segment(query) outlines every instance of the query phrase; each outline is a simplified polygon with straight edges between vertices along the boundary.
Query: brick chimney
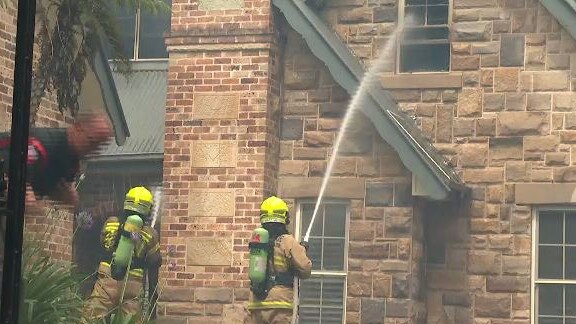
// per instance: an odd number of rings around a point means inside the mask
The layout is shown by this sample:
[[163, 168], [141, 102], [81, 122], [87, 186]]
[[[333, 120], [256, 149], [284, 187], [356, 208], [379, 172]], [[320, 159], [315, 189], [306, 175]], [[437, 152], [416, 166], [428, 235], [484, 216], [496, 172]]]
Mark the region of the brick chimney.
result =
[[247, 246], [251, 231], [257, 226], [260, 202], [276, 190], [279, 146], [277, 121], [279, 117], [278, 52], [271, 0], [180, 0], [172, 2], [172, 16], [171, 31], [167, 38], [170, 61], [166, 109], [164, 171], [165, 206], [161, 229], [161, 243], [164, 260], [159, 284], [162, 290], [158, 309], [159, 315], [172, 323], [241, 323], [249, 293], [247, 271], [248, 261]]

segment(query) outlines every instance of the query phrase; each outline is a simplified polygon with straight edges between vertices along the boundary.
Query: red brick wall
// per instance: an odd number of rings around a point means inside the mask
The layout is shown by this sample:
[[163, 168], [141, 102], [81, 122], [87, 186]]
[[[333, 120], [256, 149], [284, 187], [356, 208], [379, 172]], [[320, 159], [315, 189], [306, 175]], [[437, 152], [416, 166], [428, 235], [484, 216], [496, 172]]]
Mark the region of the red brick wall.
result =
[[4, 130], [9, 129], [10, 124], [12, 99], [12, 91], [14, 71], [15, 36], [16, 32], [15, 22], [16, 11], [10, 8], [6, 10], [0, 8], [0, 67], [0, 130]]
[[[200, 34], [210, 30], [217, 36], [228, 33], [233, 34], [240, 30], [268, 30], [273, 27], [271, 16], [271, 8], [269, 0], [247, 0], [243, 1], [244, 5], [240, 8], [215, 10], [210, 10], [208, 1], [186, 0], [179, 0], [172, 3], [172, 12], [171, 29], [172, 33], [180, 33], [189, 35]], [[200, 5], [200, 2], [207, 4], [209, 7]]]

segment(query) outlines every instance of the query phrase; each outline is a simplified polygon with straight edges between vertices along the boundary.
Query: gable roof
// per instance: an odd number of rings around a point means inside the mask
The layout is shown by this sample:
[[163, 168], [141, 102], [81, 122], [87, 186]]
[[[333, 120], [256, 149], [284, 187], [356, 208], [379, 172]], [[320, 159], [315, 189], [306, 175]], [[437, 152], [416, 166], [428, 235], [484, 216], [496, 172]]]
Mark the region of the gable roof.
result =
[[575, 40], [576, 38], [576, 0], [539, 0], [542, 4], [558, 21], [567, 31]]
[[[409, 120], [399, 108], [388, 92], [381, 89], [368, 89], [367, 93], [366, 104], [360, 107], [361, 111], [371, 120], [381, 137], [395, 149], [403, 163], [415, 176], [418, 182], [424, 189], [428, 197], [435, 200], [442, 200], [447, 199], [457, 193], [467, 193], [468, 189], [443, 157], [422, 134], [413, 121]], [[281, 11], [292, 28], [302, 36], [315, 56], [325, 63], [335, 81], [341, 86], [352, 96], [356, 92], [365, 73], [362, 65], [336, 33], [334, 32], [302, 0], [273, 0], [273, 4]]]
[[123, 110], [126, 115], [130, 134], [123, 145], [119, 145], [113, 142], [104, 147], [98, 154], [90, 158], [91, 161], [100, 162], [115, 160], [119, 161], [152, 160], [163, 159], [164, 122], [167, 87], [167, 79], [168, 61], [158, 61], [132, 62], [132, 73], [126, 77], [119, 73], [112, 74]]

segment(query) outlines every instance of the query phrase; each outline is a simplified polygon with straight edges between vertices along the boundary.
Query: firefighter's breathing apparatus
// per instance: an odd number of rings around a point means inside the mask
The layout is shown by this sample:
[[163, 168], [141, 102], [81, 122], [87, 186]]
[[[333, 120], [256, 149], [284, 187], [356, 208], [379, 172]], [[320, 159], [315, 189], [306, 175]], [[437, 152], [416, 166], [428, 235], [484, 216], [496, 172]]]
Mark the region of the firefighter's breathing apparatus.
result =
[[257, 227], [253, 232], [249, 246], [250, 250], [249, 269], [249, 278], [251, 282], [251, 289], [256, 296], [261, 298], [261, 297], [265, 296], [267, 288], [267, 281], [269, 274], [268, 267], [268, 263], [270, 251], [269, 234], [267, 230], [261, 227]]
[[[293, 274], [288, 272], [282, 273], [274, 273], [270, 266], [271, 262], [274, 258], [274, 241], [270, 242], [270, 233], [263, 227], [259, 227], [253, 230], [249, 247], [250, 251], [249, 268], [249, 278], [251, 282], [251, 289], [255, 296], [260, 299], [264, 299], [267, 295], [270, 289], [275, 285], [293, 286]], [[261, 224], [270, 223], [278, 223], [286, 225], [289, 224], [288, 206], [282, 199], [272, 196], [264, 201], [261, 206], [260, 220]]]
[[127, 192], [124, 204], [124, 212], [134, 212], [119, 227], [120, 234], [118, 243], [111, 262], [111, 275], [113, 279], [120, 280], [125, 276], [132, 259], [136, 247], [135, 244], [144, 225], [145, 218], [149, 216], [151, 212], [153, 204], [153, 196], [145, 187], [134, 187]]
[[111, 263], [111, 275], [113, 279], [118, 280], [123, 279], [127, 271], [135, 249], [135, 244], [133, 239], [133, 235], [138, 235], [144, 224], [142, 219], [137, 215], [131, 215], [126, 220], [123, 227], [120, 230], [120, 238]]

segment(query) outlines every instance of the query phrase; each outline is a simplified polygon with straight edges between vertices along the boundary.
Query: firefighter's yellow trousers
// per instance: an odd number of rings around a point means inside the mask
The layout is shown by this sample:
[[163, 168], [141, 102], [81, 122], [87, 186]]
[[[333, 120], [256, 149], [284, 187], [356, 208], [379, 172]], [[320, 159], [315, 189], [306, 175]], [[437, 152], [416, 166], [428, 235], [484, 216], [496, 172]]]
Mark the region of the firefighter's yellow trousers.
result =
[[247, 324], [288, 324], [292, 323], [293, 313], [293, 309], [251, 309], [249, 317], [247, 320]]
[[123, 314], [133, 314], [140, 318], [141, 315], [141, 307], [139, 299], [143, 290], [142, 276], [130, 274], [125, 289], [122, 305], [119, 305], [124, 284], [124, 280], [117, 281], [111, 277], [109, 265], [103, 262], [100, 265], [98, 272], [98, 278], [91, 295], [88, 300], [85, 314], [90, 323], [104, 318], [111, 314], [117, 314], [119, 307]]

